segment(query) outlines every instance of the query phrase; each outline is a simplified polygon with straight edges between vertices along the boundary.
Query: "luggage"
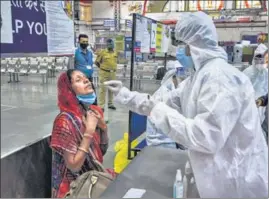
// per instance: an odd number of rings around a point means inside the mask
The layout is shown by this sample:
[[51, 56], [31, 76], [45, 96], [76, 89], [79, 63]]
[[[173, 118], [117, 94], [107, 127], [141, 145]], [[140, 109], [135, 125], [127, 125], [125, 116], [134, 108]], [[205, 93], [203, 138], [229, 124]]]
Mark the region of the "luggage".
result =
[[71, 183], [69, 192], [67, 193], [65, 198], [99, 198], [113, 180], [113, 178], [110, 174], [106, 172], [102, 166], [103, 165], [99, 165], [100, 167], [100, 171], [97, 171], [93, 170], [85, 173], [80, 176], [74, 181]]

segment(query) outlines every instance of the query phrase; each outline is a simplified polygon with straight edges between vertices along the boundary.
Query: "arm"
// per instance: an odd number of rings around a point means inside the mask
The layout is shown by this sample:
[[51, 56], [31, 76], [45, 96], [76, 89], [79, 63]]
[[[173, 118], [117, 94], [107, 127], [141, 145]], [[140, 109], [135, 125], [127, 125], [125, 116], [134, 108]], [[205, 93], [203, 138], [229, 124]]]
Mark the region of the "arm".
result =
[[102, 52], [98, 52], [97, 55], [97, 59], [96, 57], [95, 63], [98, 68], [100, 68], [100, 66], [102, 59]]
[[[64, 151], [64, 156], [65, 162], [67, 166], [67, 168], [75, 172], [75, 171], [79, 171], [84, 163], [86, 158], [87, 153], [86, 152], [78, 149], [76, 154], [71, 153], [67, 151]], [[83, 137], [83, 138], [79, 146], [79, 148], [88, 149], [90, 146], [90, 142], [91, 144], [92, 137]], [[86, 131], [85, 134], [88, 134]]]
[[104, 119], [104, 115], [102, 110], [99, 106], [91, 105], [91, 110], [93, 110], [95, 112], [99, 119], [97, 126], [98, 126], [98, 131], [100, 139], [100, 143], [99, 145], [102, 152], [102, 155], [105, 155], [107, 151], [108, 147], [109, 138], [108, 137], [107, 131], [107, 127], [106, 123]]
[[91, 51], [89, 51], [89, 61], [88, 62], [90, 63], [88, 63], [92, 68], [93, 64], [93, 55]]
[[174, 109], [169, 107], [163, 103], [158, 103], [152, 110], [150, 118], [157, 128], [161, 129], [161, 130], [175, 141], [182, 144], [191, 150], [200, 152], [213, 154], [223, 147], [240, 114], [241, 104], [238, 99], [235, 98], [236, 95], [232, 93], [222, 86], [216, 81], [207, 83], [201, 88], [197, 102], [197, 108], [196, 106], [197, 113], [194, 118], [187, 118]]
[[75, 171], [79, 171], [85, 160], [90, 145], [92, 141], [92, 137], [96, 127], [97, 121], [92, 115], [87, 114], [87, 119], [88, 123], [85, 130], [84, 135], [81, 142], [77, 137], [74, 131], [73, 123], [67, 119], [65, 115], [60, 115], [55, 121], [53, 128], [53, 132], [51, 138], [51, 147], [57, 152], [63, 156], [68, 169]]
[[[131, 91], [125, 87], [122, 87], [119, 92], [115, 97], [114, 100], [115, 102], [125, 106], [127, 108], [132, 111], [142, 115], [149, 115], [150, 112], [154, 105], [156, 104], [157, 100], [152, 97], [148, 94], [144, 93], [139, 93], [135, 91]], [[189, 78], [180, 83], [179, 88], [172, 91], [167, 94], [169, 95], [165, 101], [166, 104], [171, 107], [178, 110], [179, 111], [181, 110], [180, 99], [181, 96], [183, 92], [183, 88], [187, 85], [186, 84], [190, 83]]]

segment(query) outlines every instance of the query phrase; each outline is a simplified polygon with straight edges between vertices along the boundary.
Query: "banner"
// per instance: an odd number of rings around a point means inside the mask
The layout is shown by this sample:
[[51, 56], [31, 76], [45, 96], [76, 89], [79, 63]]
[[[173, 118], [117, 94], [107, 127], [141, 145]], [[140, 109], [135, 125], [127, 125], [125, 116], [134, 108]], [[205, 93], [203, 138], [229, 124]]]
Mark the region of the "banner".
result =
[[47, 21], [48, 37], [47, 35], [48, 53], [50, 55], [69, 55], [74, 53], [74, 24], [72, 18], [72, 13], [68, 12], [64, 8], [63, 1], [46, 1], [46, 9], [47, 13], [46, 17]]
[[56, 1], [34, 0], [7, 0], [1, 2], [1, 53], [46, 53], [58, 55], [69, 54], [73, 54], [74, 46], [74, 26], [72, 18], [73, 10], [73, 1]]
[[161, 47], [162, 43], [162, 38], [163, 32], [162, 28], [163, 30], [163, 25], [159, 23], [157, 23], [157, 27], [156, 42], [156, 52], [158, 53], [162, 52], [162, 45]]
[[124, 44], [125, 37], [123, 35], [119, 35], [115, 37], [115, 51], [117, 52], [121, 52], [122, 51], [123, 52], [125, 47]]
[[2, 20], [1, 35], [1, 53], [38, 53], [47, 52], [47, 30], [46, 23], [45, 0], [33, 1], [11, 0], [13, 1], [1, 1], [1, 16]]
[[167, 53], [169, 45], [170, 37], [170, 31], [169, 26], [165, 25], [163, 25], [162, 30], [162, 39], [161, 52], [163, 53]]
[[154, 22], [152, 22], [151, 31], [151, 40], [150, 51], [151, 53], [155, 53], [156, 51], [156, 42], [157, 28], [157, 24]]

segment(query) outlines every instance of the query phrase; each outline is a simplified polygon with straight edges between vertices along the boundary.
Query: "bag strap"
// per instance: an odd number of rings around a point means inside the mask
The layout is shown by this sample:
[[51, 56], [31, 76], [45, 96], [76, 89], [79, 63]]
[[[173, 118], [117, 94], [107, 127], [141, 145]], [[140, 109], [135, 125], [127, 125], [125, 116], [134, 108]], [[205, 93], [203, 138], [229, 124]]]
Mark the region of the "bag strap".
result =
[[[101, 167], [101, 169], [105, 171], [105, 170], [101, 163], [97, 160], [95, 155], [91, 149], [91, 147], [89, 147], [89, 152], [92, 157], [94, 161], [97, 165], [97, 167]], [[66, 112], [62, 112], [61, 114], [67, 115], [72, 121], [72, 122], [75, 126], [79, 133], [80, 133], [81, 137], [83, 137], [83, 135], [81, 131], [80, 130], [80, 129], [76, 123], [74, 119], [70, 114]]]

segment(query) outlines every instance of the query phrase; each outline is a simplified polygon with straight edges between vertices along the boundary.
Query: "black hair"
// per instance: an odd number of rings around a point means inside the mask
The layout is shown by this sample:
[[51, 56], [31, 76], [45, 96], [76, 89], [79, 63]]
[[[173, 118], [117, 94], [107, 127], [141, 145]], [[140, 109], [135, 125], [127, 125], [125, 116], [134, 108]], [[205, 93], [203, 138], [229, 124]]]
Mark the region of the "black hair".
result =
[[112, 43], [113, 41], [111, 38], [107, 39], [106, 43], [107, 42], [108, 43]]
[[80, 34], [78, 38], [80, 40], [82, 38], [88, 38], [88, 35], [84, 34]]
[[77, 70], [73, 69], [68, 69], [66, 73], [67, 73], [67, 76], [71, 84], [72, 74], [73, 72]]

